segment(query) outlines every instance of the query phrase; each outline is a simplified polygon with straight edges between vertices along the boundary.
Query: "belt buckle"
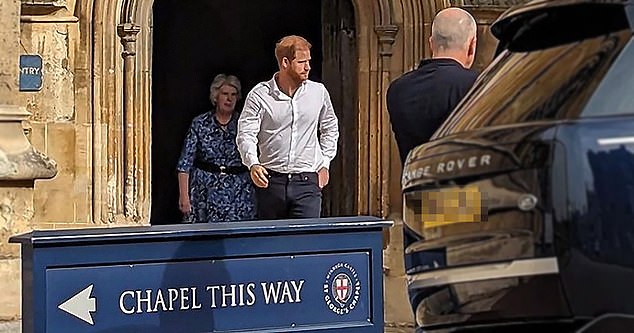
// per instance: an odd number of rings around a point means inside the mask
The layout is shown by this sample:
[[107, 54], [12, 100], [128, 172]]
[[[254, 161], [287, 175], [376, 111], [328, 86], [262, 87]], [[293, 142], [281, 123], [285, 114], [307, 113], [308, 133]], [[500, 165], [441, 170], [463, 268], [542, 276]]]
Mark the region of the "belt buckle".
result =
[[226, 167], [227, 166], [221, 166], [219, 167], [220, 169], [220, 174], [223, 175], [227, 175], [226, 171], [225, 173]]

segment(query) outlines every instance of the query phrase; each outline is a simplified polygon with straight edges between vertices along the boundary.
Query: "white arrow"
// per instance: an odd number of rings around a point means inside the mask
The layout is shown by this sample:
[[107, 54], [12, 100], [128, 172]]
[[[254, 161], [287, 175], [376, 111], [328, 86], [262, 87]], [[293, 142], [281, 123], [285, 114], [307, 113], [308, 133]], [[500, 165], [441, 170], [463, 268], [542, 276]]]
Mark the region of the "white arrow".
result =
[[91, 297], [92, 290], [94, 285], [92, 284], [87, 287], [64, 302], [58, 306], [58, 308], [94, 326], [94, 322], [92, 316], [92, 312], [96, 312], [96, 299], [93, 297]]

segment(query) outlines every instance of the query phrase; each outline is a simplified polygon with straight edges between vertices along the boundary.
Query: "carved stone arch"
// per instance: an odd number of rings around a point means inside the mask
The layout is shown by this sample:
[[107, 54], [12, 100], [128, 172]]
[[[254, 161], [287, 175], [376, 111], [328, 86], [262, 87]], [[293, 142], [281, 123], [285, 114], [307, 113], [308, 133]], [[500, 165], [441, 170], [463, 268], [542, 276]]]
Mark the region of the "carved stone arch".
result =
[[87, 118], [92, 120], [92, 164], [93, 168], [92, 199], [92, 219], [98, 223], [123, 223], [143, 222], [143, 216], [147, 215], [140, 189], [143, 184], [143, 173], [145, 169], [141, 159], [145, 156], [141, 154], [131, 159], [126, 157], [132, 155], [130, 149], [143, 149], [133, 143], [136, 138], [141, 127], [130, 121], [130, 114], [125, 114], [123, 104], [130, 105], [131, 100], [129, 94], [124, 95], [125, 76], [123, 70], [129, 71], [129, 65], [131, 61], [123, 58], [131, 58], [134, 62], [136, 48], [134, 47], [135, 27], [121, 25], [121, 18], [125, 17], [122, 5], [129, 1], [87, 0], [78, 2], [78, 14], [80, 18], [82, 35], [80, 49], [91, 50], [80, 59], [86, 63], [77, 67], [90, 69], [90, 79], [85, 82], [91, 82], [87, 109], [92, 114]]
[[[82, 8], [78, 8], [85, 28], [90, 28], [92, 57], [88, 54], [84, 58], [92, 70], [92, 95], [93, 145], [93, 217], [96, 222], [117, 223], [148, 223], [150, 214], [151, 100], [152, 14], [153, 0], [87, 0]], [[399, 0], [373, 0], [370, 5], [367, 0], [351, 0], [354, 6], [357, 29], [358, 63], [359, 123], [358, 136], [360, 143], [359, 157], [358, 214], [387, 215], [389, 208], [390, 162], [394, 154], [385, 148], [391, 141], [389, 122], [384, 105], [384, 93], [390, 80], [390, 64], [391, 50], [398, 28], [394, 23], [395, 5]]]

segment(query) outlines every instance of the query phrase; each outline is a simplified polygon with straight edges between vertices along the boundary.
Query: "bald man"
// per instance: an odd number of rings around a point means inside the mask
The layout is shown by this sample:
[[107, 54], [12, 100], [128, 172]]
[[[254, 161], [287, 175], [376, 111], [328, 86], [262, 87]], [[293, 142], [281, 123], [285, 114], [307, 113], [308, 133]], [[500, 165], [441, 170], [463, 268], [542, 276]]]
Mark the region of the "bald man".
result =
[[432, 34], [429, 40], [429, 44], [432, 52], [432, 58], [424, 60], [420, 63], [417, 69], [407, 73], [392, 82], [387, 92], [387, 104], [391, 124], [399, 150], [401, 162], [404, 163], [410, 150], [419, 145], [428, 141], [433, 134], [442, 124], [471, 87], [475, 81], [478, 74], [470, 69], [474, 60], [476, 49], [476, 23], [474, 19], [467, 11], [452, 7], [440, 11], [436, 16], [432, 24]]

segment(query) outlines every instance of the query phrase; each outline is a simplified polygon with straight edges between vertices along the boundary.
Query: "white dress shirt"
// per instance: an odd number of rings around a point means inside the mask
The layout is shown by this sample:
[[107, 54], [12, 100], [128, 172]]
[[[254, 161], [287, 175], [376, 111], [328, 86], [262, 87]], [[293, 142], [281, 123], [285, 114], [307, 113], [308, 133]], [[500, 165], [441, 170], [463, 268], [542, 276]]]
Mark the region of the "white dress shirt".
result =
[[283, 173], [315, 172], [323, 167], [328, 168], [336, 154], [338, 135], [338, 122], [327, 90], [323, 84], [308, 80], [304, 81], [291, 98], [280, 90], [274, 76], [271, 80], [259, 83], [247, 95], [239, 120], [236, 141], [243, 163], [250, 168], [255, 164], [259, 164], [270, 170]]

